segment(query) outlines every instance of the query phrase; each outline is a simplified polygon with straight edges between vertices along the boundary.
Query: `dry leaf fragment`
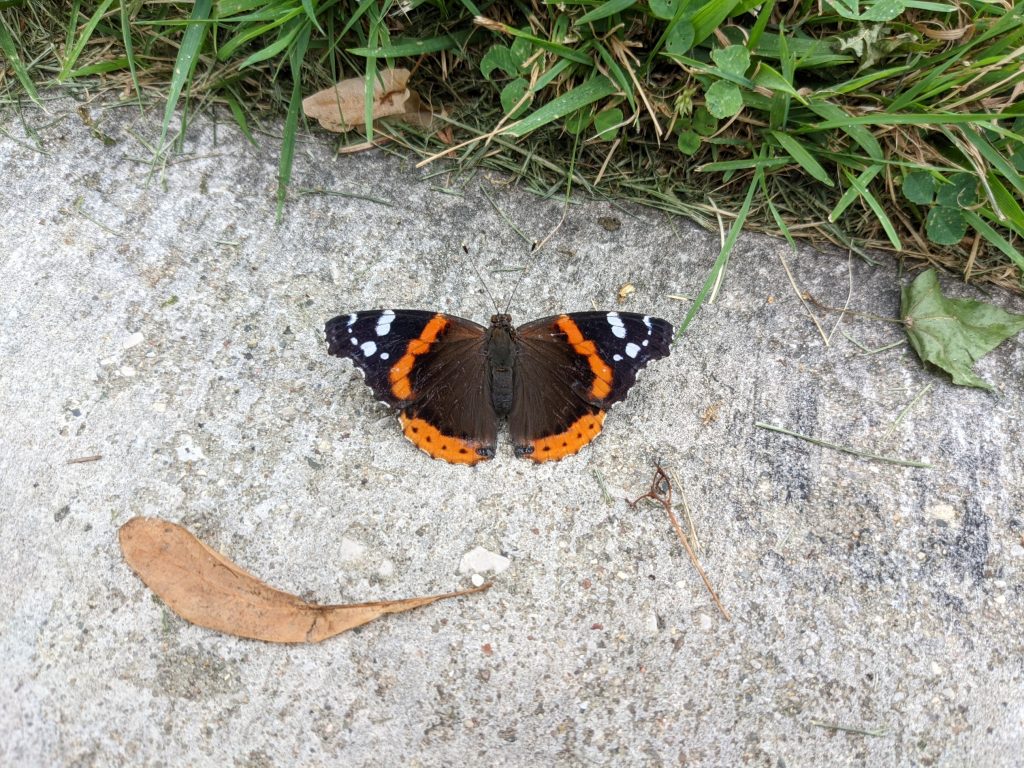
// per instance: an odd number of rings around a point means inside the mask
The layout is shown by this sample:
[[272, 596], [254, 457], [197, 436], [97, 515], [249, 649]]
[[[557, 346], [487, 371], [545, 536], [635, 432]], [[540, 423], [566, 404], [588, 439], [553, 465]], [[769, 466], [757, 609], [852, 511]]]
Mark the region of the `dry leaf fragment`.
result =
[[[306, 116], [316, 119], [325, 129], [335, 132], [344, 132], [365, 124], [365, 80], [361, 76], [341, 81], [334, 86], [315, 93], [303, 100], [303, 109]], [[374, 83], [372, 113], [373, 120], [396, 117], [416, 126], [429, 129], [433, 126], [433, 113], [422, 104], [419, 95], [407, 88], [410, 71], [403, 68], [382, 70]]]
[[318, 642], [369, 622], [385, 614], [402, 612], [448, 598], [488, 590], [490, 583], [468, 590], [401, 600], [342, 605], [319, 605], [307, 602], [294, 595], [272, 588], [203, 543], [182, 527], [162, 519], [135, 517], [121, 527], [119, 537], [125, 559], [141, 580], [176, 613], [192, 623], [221, 632], [270, 642], [289, 643]]

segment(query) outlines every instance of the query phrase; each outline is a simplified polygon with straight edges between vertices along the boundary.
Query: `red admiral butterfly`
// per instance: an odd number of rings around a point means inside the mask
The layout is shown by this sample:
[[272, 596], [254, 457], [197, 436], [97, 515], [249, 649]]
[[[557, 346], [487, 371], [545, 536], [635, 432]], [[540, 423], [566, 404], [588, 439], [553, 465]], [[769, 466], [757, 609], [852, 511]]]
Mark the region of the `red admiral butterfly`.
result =
[[330, 355], [349, 358], [364, 372], [366, 381], [378, 398], [397, 409], [404, 433], [414, 444], [434, 458], [470, 465], [495, 456], [498, 418], [507, 417], [515, 454], [538, 462], [557, 459], [576, 453], [600, 433], [607, 408], [624, 398], [645, 364], [668, 355], [673, 327], [665, 320], [631, 312], [579, 312], [544, 318], [514, 328], [509, 314], [494, 314], [489, 328], [453, 315], [415, 310], [372, 310], [337, 316], [325, 324]]

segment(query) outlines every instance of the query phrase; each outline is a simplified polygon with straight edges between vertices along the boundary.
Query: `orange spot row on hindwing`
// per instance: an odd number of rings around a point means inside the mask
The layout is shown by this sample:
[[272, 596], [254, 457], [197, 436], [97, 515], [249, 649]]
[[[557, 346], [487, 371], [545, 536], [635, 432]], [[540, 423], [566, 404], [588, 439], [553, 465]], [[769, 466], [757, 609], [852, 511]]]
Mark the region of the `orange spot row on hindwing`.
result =
[[389, 372], [389, 379], [392, 393], [398, 400], [409, 400], [412, 395], [411, 383], [408, 377], [414, 365], [416, 356], [426, 353], [448, 325], [448, 321], [439, 314], [431, 319], [423, 329], [418, 338], [410, 341], [403, 356], [391, 368]]
[[597, 400], [601, 400], [607, 397], [612, 389], [613, 373], [611, 368], [600, 356], [593, 341], [585, 340], [579, 328], [573, 320], [567, 316], [563, 315], [558, 318], [556, 325], [566, 335], [567, 339], [577, 353], [585, 357], [595, 378], [591, 386], [590, 394]]
[[574, 454], [591, 441], [600, 433], [605, 416], [605, 411], [599, 411], [595, 413], [587, 413], [571, 424], [564, 432], [531, 441], [533, 452], [527, 456], [537, 462], [560, 459], [566, 456]]
[[464, 464], [474, 464], [486, 458], [477, 453], [476, 444], [462, 439], [445, 435], [425, 420], [408, 416], [404, 412], [399, 415], [405, 436], [415, 445], [432, 457], [443, 459], [451, 463]]

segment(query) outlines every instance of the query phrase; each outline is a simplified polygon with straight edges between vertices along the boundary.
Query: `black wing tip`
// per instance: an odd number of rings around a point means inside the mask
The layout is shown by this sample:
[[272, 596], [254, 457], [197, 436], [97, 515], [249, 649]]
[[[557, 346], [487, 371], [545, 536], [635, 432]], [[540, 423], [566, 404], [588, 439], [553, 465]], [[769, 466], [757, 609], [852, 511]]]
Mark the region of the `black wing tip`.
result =
[[324, 330], [328, 346], [328, 352], [330, 355], [343, 357], [346, 346], [342, 343], [345, 337], [343, 330], [347, 325], [351, 317], [351, 314], [342, 314], [328, 320], [325, 324]]

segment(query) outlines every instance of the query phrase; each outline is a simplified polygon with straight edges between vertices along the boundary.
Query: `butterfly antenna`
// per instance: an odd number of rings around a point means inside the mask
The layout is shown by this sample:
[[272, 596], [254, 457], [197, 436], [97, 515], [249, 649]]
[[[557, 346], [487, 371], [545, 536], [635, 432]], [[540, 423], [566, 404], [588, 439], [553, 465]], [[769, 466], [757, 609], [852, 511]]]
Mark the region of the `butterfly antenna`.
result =
[[538, 244], [535, 240], [531, 246], [528, 263], [523, 267], [520, 275], [510, 295], [503, 314], [507, 314], [514, 298], [523, 280], [536, 261], [536, 256], [539, 250]]
[[[470, 259], [477, 277], [491, 302], [494, 307], [496, 313], [500, 313], [497, 303], [491, 293], [487, 284], [483, 279], [478, 267], [476, 260], [470, 257]], [[466, 255], [470, 256], [468, 247], [463, 243], [462, 248]]]

